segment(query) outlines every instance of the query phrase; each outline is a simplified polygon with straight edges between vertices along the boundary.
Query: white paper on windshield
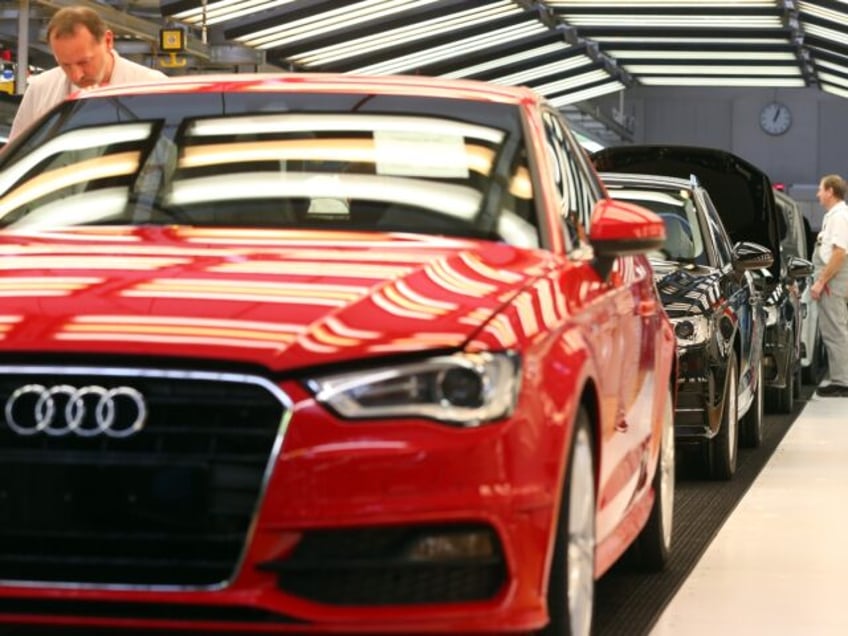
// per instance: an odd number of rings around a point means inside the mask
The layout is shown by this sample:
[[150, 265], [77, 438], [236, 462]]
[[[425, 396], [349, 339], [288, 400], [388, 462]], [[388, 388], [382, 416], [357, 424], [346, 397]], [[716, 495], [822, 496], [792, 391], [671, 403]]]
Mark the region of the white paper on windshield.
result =
[[377, 163], [376, 168], [378, 174], [398, 176], [468, 179], [468, 160], [463, 136], [425, 132], [373, 131]]

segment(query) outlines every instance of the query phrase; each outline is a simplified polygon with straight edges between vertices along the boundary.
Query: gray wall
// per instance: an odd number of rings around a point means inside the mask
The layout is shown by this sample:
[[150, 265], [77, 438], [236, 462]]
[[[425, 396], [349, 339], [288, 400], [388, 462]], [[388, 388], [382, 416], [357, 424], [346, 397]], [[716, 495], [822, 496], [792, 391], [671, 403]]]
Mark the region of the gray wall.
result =
[[[667, 143], [719, 147], [734, 152], [767, 172], [772, 180], [790, 186], [815, 186], [823, 174], [836, 173], [848, 177], [848, 100], [811, 88], [791, 89], [636, 87], [626, 91], [622, 96], [612, 96], [604, 102], [604, 110], [623, 107], [624, 114], [633, 118], [636, 143]], [[761, 107], [773, 100], [784, 102], [792, 110], [792, 126], [782, 136], [772, 136], [763, 132], [758, 124]], [[799, 188], [798, 192], [806, 192], [809, 188]]]
[[[659, 143], [708, 146], [729, 150], [759, 167], [768, 174], [773, 182], [785, 184], [789, 193], [800, 203], [814, 227], [818, 225], [822, 214], [815, 196], [817, 185], [822, 175], [836, 173], [848, 178], [848, 100], [813, 88], [786, 89], [655, 87], [635, 87], [601, 102], [603, 110], [620, 109], [633, 123], [634, 143]], [[768, 135], [759, 128], [760, 109], [773, 100], [781, 101], [792, 110], [792, 126], [781, 136]]]

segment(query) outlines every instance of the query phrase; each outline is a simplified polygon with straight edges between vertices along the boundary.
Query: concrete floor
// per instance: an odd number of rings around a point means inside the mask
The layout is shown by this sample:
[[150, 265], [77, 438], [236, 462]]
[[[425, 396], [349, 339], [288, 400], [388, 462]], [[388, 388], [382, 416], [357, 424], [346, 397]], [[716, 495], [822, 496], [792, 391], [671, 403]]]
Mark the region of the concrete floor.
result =
[[848, 635], [848, 602], [846, 580], [848, 569], [848, 398], [826, 398], [813, 395], [769, 461], [650, 632], [651, 636], [713, 636], [717, 634], [787, 636]]

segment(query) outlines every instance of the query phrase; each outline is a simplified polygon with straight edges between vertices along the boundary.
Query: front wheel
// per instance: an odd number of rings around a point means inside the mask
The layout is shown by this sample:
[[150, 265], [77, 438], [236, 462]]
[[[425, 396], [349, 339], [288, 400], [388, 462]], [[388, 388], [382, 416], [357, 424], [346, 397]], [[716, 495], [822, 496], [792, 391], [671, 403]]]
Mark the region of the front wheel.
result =
[[661, 438], [656, 468], [652, 484], [655, 498], [651, 512], [646, 524], [630, 549], [638, 568], [646, 571], [657, 572], [663, 570], [668, 560], [671, 548], [675, 482], [675, 444], [673, 391], [669, 389], [663, 414]]
[[[743, 445], [750, 448], [756, 448], [760, 446], [762, 442], [764, 434], [764, 387], [763, 364], [761, 356], [757, 367], [756, 382], [756, 387], [753, 400], [746, 414], [741, 419], [741, 433]], [[788, 387], [790, 397], [792, 394], [792, 388]]]
[[589, 415], [581, 406], [575, 421], [574, 430], [557, 526], [554, 552], [547, 595], [549, 622], [541, 634], [545, 636], [588, 636], [591, 632], [594, 606], [595, 528], [595, 515], [596, 501], [594, 456]]
[[[710, 441], [711, 469], [711, 478], [721, 480], [730, 480], [736, 471], [738, 448], [738, 370], [735, 354], [732, 350], [727, 359], [727, 378], [725, 384], [724, 406], [719, 431]], [[752, 404], [752, 409], [756, 406]]]

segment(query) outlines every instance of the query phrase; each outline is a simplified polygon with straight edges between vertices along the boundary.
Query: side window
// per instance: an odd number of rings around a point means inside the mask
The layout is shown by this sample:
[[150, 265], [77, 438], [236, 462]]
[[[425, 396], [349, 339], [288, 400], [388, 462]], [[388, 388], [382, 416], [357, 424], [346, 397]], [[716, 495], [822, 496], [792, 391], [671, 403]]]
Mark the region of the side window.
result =
[[545, 127], [547, 151], [552, 161], [552, 167], [556, 184], [556, 190], [560, 200], [560, 213], [572, 246], [576, 246], [585, 239], [594, 205], [601, 196], [602, 189], [593, 177], [593, 173], [589, 170], [585, 153], [569, 132], [559, 115], [552, 111], [546, 111], [543, 115], [543, 122]]
[[719, 216], [710, 198], [706, 192], [702, 192], [707, 213], [706, 217], [709, 228], [709, 235], [712, 239], [719, 265], [723, 267], [732, 263], [732, 248], [730, 240], [726, 232]]

